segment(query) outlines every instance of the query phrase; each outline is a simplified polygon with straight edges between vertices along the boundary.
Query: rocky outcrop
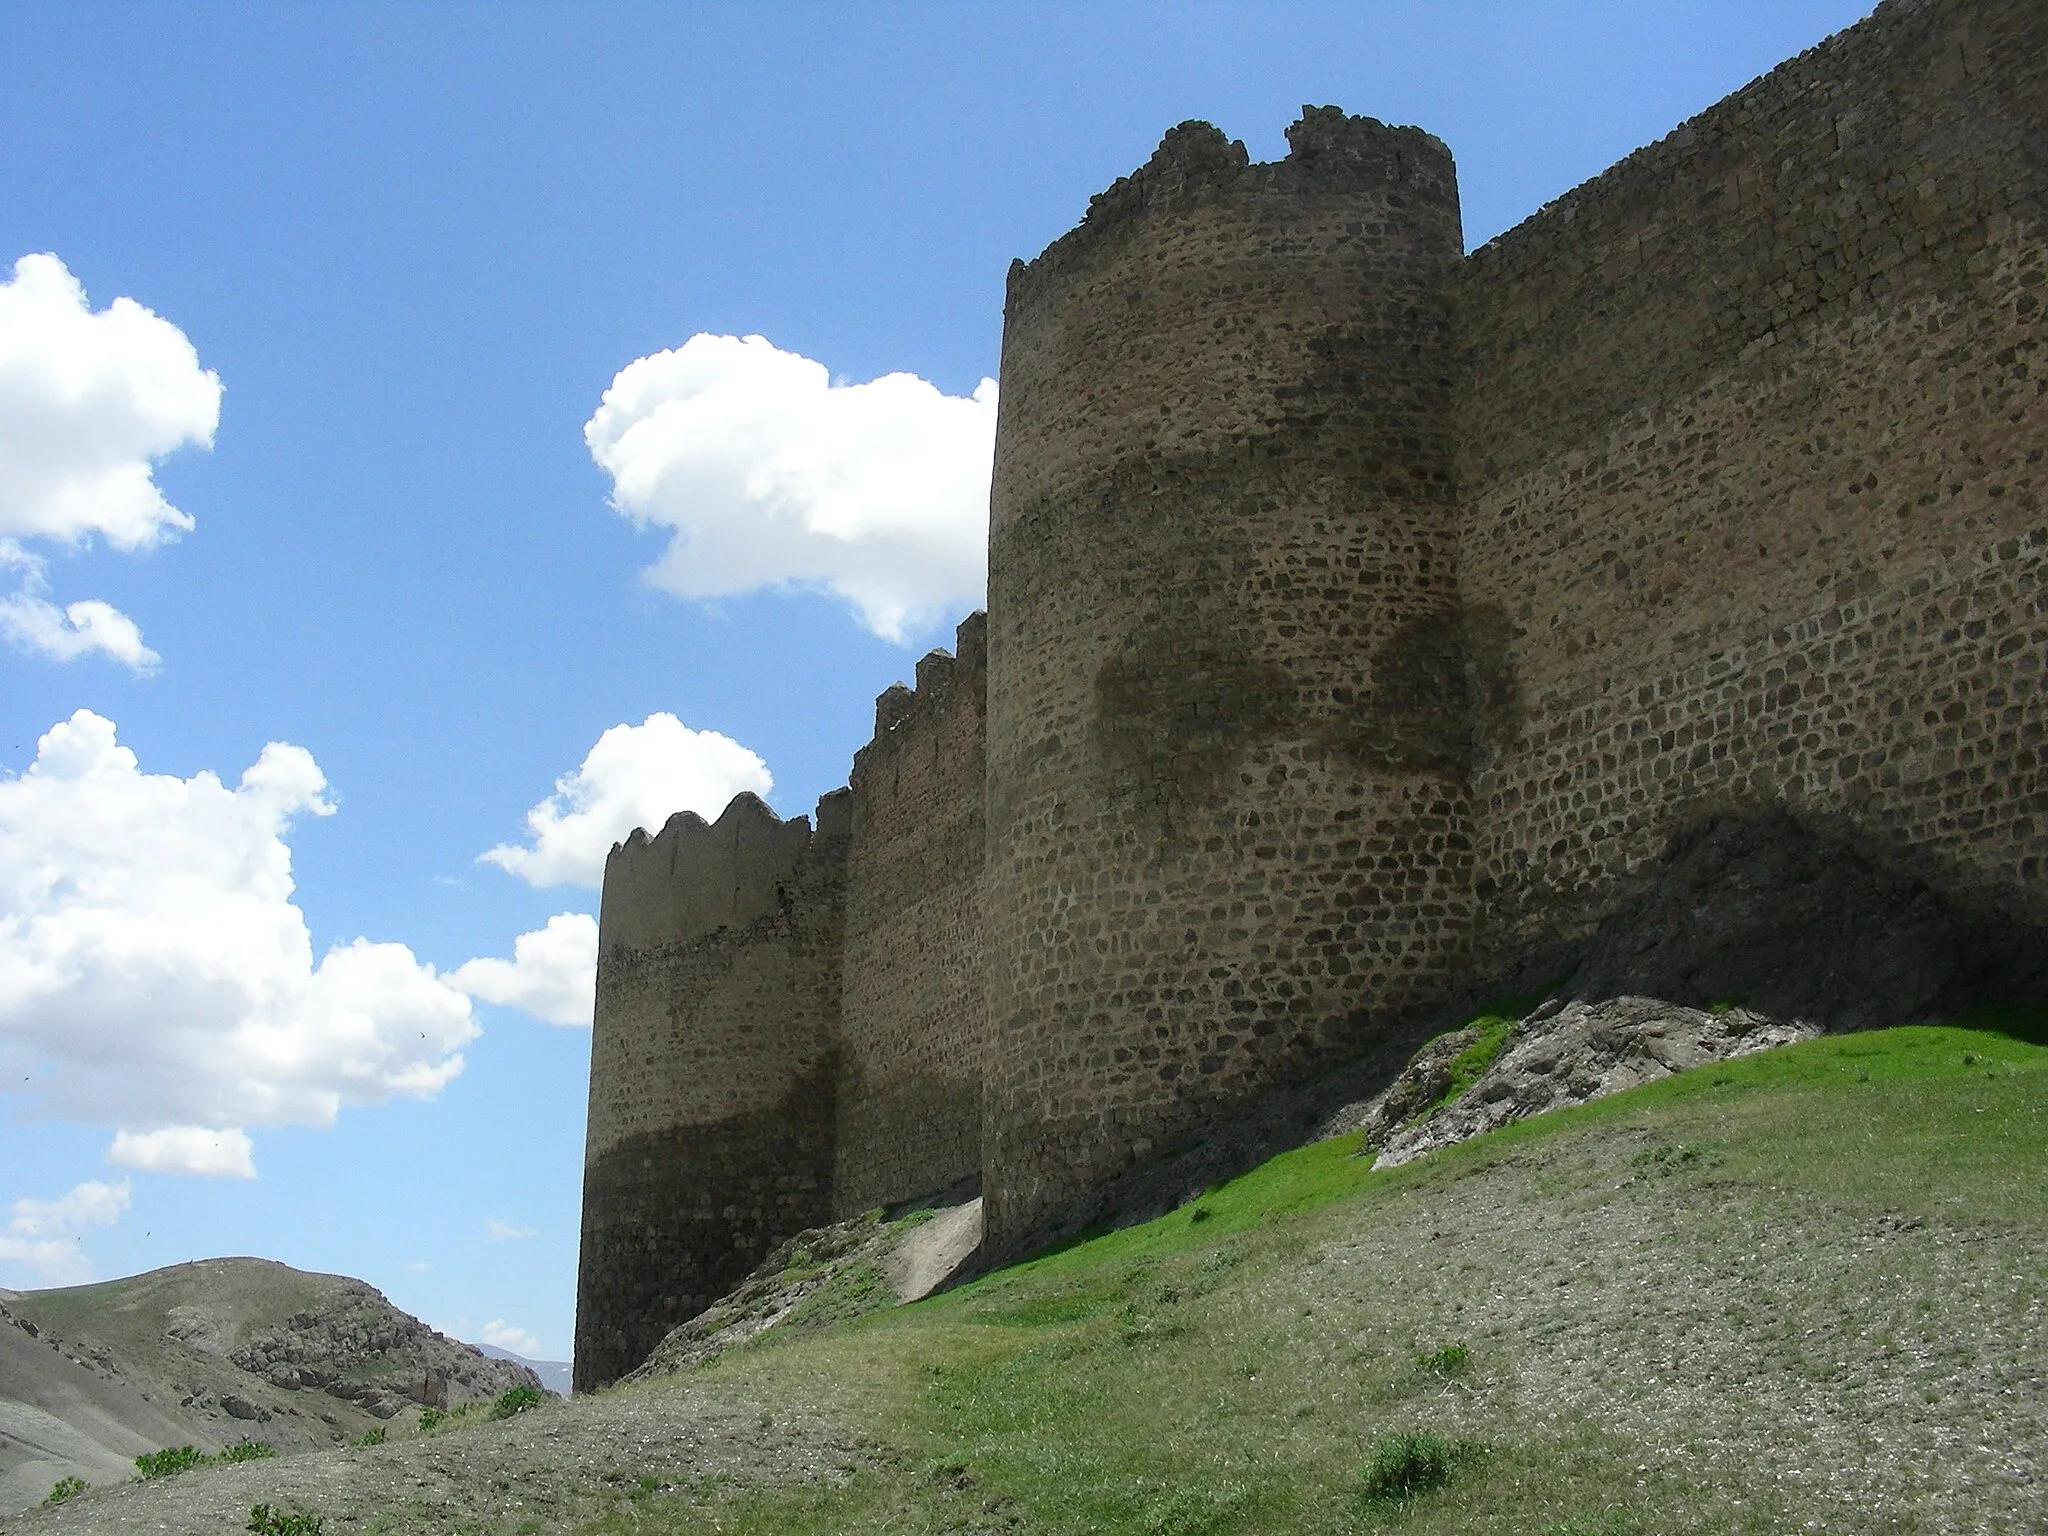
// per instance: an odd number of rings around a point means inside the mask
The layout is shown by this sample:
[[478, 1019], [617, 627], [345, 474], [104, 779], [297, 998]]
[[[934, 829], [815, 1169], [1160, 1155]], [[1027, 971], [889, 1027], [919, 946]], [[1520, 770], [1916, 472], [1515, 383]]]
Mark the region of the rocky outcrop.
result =
[[[538, 1376], [521, 1364], [485, 1357], [471, 1346], [451, 1340], [395, 1308], [378, 1292], [362, 1282], [352, 1282], [323, 1307], [296, 1312], [280, 1327], [263, 1332], [227, 1354], [235, 1365], [284, 1390], [315, 1389], [354, 1403], [381, 1420], [394, 1417], [407, 1403], [446, 1409], [467, 1401], [493, 1398], [514, 1386], [540, 1387]], [[223, 1406], [233, 1415], [236, 1409], [223, 1399]]]
[[780, 1245], [738, 1287], [700, 1314], [670, 1331], [641, 1366], [623, 1379], [635, 1380], [687, 1371], [774, 1327], [798, 1331], [923, 1298], [958, 1273], [981, 1239], [981, 1200], [976, 1198], [958, 1205], [921, 1209], [890, 1222], [873, 1213], [800, 1233]]
[[1374, 1101], [1365, 1118], [1365, 1144], [1387, 1168], [1534, 1114], [1587, 1102], [1702, 1065], [1818, 1036], [1820, 1028], [1802, 1020], [1782, 1021], [1739, 1007], [1703, 1010], [1641, 996], [1622, 996], [1595, 1003], [1549, 1001], [1508, 1030], [1498, 1056], [1456, 1097], [1441, 1103], [1451, 1086], [1451, 1062], [1480, 1040], [1481, 1030], [1469, 1028], [1437, 1037], [1422, 1048], [1392, 1085]]

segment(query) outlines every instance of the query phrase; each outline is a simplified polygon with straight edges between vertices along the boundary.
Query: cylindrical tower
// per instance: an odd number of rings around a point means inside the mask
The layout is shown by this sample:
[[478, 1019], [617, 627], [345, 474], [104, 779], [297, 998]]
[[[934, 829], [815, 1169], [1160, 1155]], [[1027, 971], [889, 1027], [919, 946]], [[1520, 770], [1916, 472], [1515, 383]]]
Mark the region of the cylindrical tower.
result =
[[1009, 278], [992, 505], [987, 743], [990, 1062], [984, 1121], [986, 1216], [995, 1249], [1015, 1250], [1089, 1189], [1260, 1095], [1368, 1044], [1373, 1033], [1440, 998], [1470, 920], [1463, 818], [1464, 714], [1455, 588], [1447, 280], [1462, 248], [1453, 159], [1432, 135], [1307, 108], [1284, 161], [1259, 165], [1207, 123], [1174, 128], [1147, 165], [1094, 200], [1083, 223]]
[[805, 817], [785, 822], [751, 793], [735, 797], [715, 824], [680, 812], [652, 839], [639, 829], [610, 852], [602, 895], [578, 1282], [574, 1384], [578, 1392], [601, 1387], [640, 1365], [669, 1329], [702, 1311], [746, 1275], [779, 1240], [829, 1220], [834, 1111], [832, 1034], [838, 1002], [846, 796], [840, 791], [820, 802], [817, 831]]

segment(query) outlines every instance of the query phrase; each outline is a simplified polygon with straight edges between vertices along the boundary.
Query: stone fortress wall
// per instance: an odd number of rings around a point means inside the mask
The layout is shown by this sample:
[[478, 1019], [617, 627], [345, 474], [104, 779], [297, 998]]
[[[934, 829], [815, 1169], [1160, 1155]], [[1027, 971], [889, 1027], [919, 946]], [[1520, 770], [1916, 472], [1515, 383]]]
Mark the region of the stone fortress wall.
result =
[[878, 698], [875, 740], [856, 756], [851, 777], [852, 831], [847, 888], [834, 1206], [838, 1218], [971, 1180], [980, 1172], [985, 1020], [982, 945], [984, 838], [983, 795], [986, 676], [985, 619], [977, 613], [959, 626], [954, 654], [935, 650], [917, 663], [915, 691], [894, 687]]
[[1462, 762], [1431, 747], [1436, 700], [1387, 688], [1360, 660], [1450, 625], [1457, 608], [1449, 274], [1463, 249], [1451, 153], [1430, 135], [1325, 109], [1291, 128], [1288, 158], [1261, 166], [1209, 125], [1175, 128], [1148, 164], [1095, 200], [1081, 226], [1009, 275], [991, 511], [988, 968], [990, 1007], [986, 1228], [998, 1242], [1027, 1234], [1085, 1190], [1189, 1134], [1216, 1114], [1354, 1051], [1361, 1007], [1394, 1021], [1440, 999], [1469, 923], [1467, 854], [1449, 841], [1463, 812]]
[[2022, 0], [1896, 5], [1773, 72], [1473, 254], [1457, 275], [1462, 578], [1467, 612], [1504, 618], [1503, 697], [1473, 776], [1475, 885], [1494, 952], [1584, 930], [1678, 826], [1712, 811], [1778, 803], [1963, 899], [2043, 916], [2048, 789], [2042, 770], [2048, 391], [2048, 7]]
[[602, 907], [577, 1302], [576, 1375], [578, 1387], [615, 1379], [639, 1363], [672, 1323], [707, 1307], [784, 1235], [830, 1220], [834, 1140], [833, 1097], [848, 799], [843, 790], [820, 803], [816, 832], [806, 817], [784, 822], [752, 793], [736, 797], [714, 825], [680, 812], [653, 838], [638, 830], [608, 857]]
[[811, 829], [742, 797], [712, 828], [689, 816], [615, 850], [604, 893], [577, 1347], [578, 1386], [600, 1385], [802, 1225], [981, 1177], [992, 1249], [1021, 1251], [1066, 1202], [1280, 1087], [1451, 1005], [1462, 988], [1572, 951], [1705, 819], [1783, 814], [1963, 909], [2048, 928], [2043, 455], [2048, 448], [2048, 12], [2037, 0], [1890, 0], [1869, 20], [1780, 68], [1466, 257], [1449, 151], [1423, 132], [1309, 110], [1275, 165], [1191, 123], [1009, 284], [991, 534], [990, 612], [878, 702], [877, 736]]

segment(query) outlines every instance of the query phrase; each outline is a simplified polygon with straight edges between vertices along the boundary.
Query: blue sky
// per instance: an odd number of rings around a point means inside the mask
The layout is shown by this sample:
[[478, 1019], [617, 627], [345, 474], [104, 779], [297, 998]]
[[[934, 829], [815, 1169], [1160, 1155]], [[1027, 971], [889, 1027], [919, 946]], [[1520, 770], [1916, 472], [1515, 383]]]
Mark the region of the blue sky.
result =
[[[362, 1276], [437, 1326], [562, 1358], [570, 1344], [588, 1033], [498, 1000], [564, 1016], [585, 931], [566, 921], [517, 969], [453, 971], [597, 904], [585, 881], [625, 816], [762, 781], [785, 816], [842, 782], [880, 692], [972, 606], [982, 486], [1007, 263], [1037, 253], [1182, 118], [1207, 117], [1269, 159], [1304, 101], [1429, 127], [1456, 153], [1473, 246], [1867, 9], [1856, 0], [1382, 4], [118, 6], [0, 4], [0, 283], [38, 252], [0, 318], [0, 784], [0, 1286], [27, 1287], [236, 1252]], [[125, 548], [109, 485], [64, 455], [149, 469], [168, 509]], [[85, 351], [119, 388], [42, 397]], [[537, 831], [527, 815], [582, 768]], [[124, 298], [158, 318], [94, 319]]]

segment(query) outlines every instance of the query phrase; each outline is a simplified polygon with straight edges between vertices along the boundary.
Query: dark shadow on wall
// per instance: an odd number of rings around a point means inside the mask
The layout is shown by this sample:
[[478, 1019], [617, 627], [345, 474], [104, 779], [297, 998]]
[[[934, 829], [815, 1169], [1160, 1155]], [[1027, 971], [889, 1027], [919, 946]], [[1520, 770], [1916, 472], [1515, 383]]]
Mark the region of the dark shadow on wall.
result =
[[1512, 739], [1521, 717], [1520, 697], [1509, 661], [1510, 621], [1496, 606], [1476, 605], [1419, 617], [1404, 624], [1373, 653], [1367, 665], [1364, 702], [1330, 744], [1360, 765], [1387, 773], [1426, 772], [1467, 778], [1498, 744]]
[[[1536, 945], [1504, 967], [1470, 971], [1458, 993], [1420, 1024], [1390, 1034], [1347, 1063], [1299, 1086], [1278, 1090], [1191, 1141], [1108, 1182], [1032, 1241], [1030, 1253], [1068, 1244], [1088, 1234], [1151, 1220], [1281, 1152], [1356, 1127], [1367, 1102], [1392, 1084], [1420, 1044], [1514, 998], [1516, 1013], [1550, 996], [1597, 1001], [1624, 995], [1648, 996], [1703, 1009], [1731, 1003], [1771, 1017], [1809, 1019], [1834, 1032], [1970, 1016], [1988, 1028], [2040, 1031], [2048, 989], [2048, 932], [1952, 903], [1925, 881], [1838, 837], [1811, 828], [1780, 810], [1706, 817], [1673, 839], [1664, 858], [1637, 878], [1632, 895], [1581, 946]], [[953, 1284], [1026, 1256], [1021, 1250], [978, 1254]]]

